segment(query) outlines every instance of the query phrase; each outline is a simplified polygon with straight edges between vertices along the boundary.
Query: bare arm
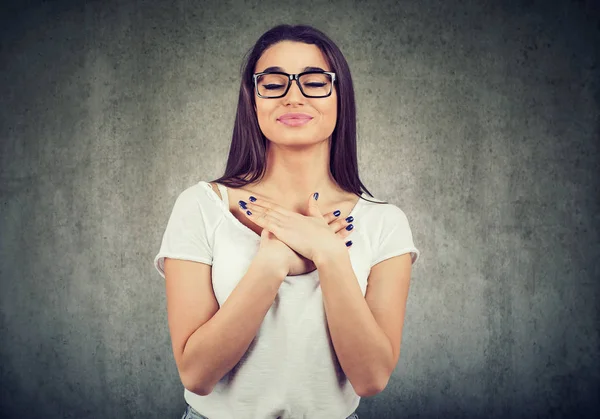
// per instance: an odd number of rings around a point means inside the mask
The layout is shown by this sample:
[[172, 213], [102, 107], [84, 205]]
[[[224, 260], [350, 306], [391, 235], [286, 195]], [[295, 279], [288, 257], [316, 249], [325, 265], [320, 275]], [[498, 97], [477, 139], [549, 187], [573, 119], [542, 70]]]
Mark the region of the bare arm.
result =
[[385, 387], [391, 373], [390, 367], [392, 355], [392, 347], [384, 331], [379, 325], [374, 317], [369, 305], [363, 296], [357, 279], [351, 264], [349, 254], [341, 251], [338, 255], [315, 261], [319, 274], [326, 316], [333, 345], [341, 366], [356, 392], [360, 397], [369, 397], [378, 393]]
[[[238, 284], [220, 309], [212, 291], [210, 276], [210, 266], [193, 262], [166, 259], [165, 264], [165, 275], [167, 279], [167, 299], [169, 322], [175, 358], [183, 386], [192, 392], [202, 395], [210, 394], [216, 383], [236, 365], [247, 350], [276, 296], [285, 274], [272, 269], [264, 255], [259, 252]], [[199, 281], [199, 269], [204, 269], [205, 273]]]

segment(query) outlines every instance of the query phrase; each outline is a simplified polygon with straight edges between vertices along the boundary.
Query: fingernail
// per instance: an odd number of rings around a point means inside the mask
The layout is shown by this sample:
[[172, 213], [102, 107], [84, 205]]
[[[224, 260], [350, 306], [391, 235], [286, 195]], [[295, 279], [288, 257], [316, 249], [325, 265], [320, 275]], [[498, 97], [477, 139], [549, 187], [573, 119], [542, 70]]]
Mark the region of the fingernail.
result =
[[254, 196], [250, 196], [249, 199], [251, 202], [255, 202], [257, 200]]
[[352, 240], [348, 241], [345, 243], [347, 247], [351, 246], [352, 245], [352, 241], [350, 241]]
[[247, 209], [246, 205], [248, 205], [242, 200], [241, 200], [237, 203], [239, 204], [241, 208], [246, 209]]
[[353, 225], [351, 224], [347, 226], [346, 229], [347, 230], [349, 231], [353, 229]]
[[354, 221], [354, 220], [353, 216], [350, 216], [346, 218], [345, 221], [350, 222]]
[[247, 210], [246, 213], [248, 215], [252, 215], [251, 211]]
[[315, 192], [313, 196], [315, 200], [318, 200], [319, 194], [318, 192]]
[[335, 210], [337, 211], [334, 211], [333, 215], [337, 217], [338, 216], [341, 214], [340, 210]]

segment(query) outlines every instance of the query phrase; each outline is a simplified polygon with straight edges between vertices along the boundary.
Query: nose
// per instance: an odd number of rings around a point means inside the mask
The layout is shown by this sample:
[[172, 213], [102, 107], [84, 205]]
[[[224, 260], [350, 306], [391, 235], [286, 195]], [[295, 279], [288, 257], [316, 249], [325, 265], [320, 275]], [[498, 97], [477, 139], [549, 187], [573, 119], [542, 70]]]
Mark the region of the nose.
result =
[[291, 84], [290, 88], [288, 92], [284, 98], [286, 103], [292, 102], [295, 103], [302, 102], [304, 101], [304, 97], [300, 89], [296, 80], [294, 80]]

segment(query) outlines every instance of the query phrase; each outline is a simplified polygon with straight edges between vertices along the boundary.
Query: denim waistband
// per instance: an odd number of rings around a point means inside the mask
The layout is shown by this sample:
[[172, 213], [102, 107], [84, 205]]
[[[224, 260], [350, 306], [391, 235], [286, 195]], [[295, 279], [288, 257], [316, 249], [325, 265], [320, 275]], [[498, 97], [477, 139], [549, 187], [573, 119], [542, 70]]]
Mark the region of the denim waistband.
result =
[[[187, 405], [186, 409], [181, 419], [210, 419], [205, 416], [204, 416], [194, 409], [189, 405]], [[358, 413], [354, 412], [350, 415], [345, 419], [359, 419]]]

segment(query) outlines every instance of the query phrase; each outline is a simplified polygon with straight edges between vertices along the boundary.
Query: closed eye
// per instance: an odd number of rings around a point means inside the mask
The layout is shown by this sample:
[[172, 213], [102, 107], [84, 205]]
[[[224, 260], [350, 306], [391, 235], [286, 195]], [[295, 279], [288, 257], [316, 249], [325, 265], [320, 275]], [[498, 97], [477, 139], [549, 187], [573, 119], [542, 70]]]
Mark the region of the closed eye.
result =
[[284, 87], [284, 85], [278, 84], [266, 84], [262, 86], [266, 89], [272, 90], [276, 89], [280, 89]]

